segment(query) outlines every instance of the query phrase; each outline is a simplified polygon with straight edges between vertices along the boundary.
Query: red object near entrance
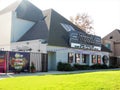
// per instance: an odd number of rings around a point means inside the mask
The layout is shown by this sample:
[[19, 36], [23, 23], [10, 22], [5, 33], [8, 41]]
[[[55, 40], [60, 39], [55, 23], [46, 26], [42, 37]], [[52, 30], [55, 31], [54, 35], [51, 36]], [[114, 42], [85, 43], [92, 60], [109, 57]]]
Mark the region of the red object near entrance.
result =
[[5, 73], [6, 71], [6, 56], [5, 52], [2, 52], [1, 50], [0, 55], [0, 73]]

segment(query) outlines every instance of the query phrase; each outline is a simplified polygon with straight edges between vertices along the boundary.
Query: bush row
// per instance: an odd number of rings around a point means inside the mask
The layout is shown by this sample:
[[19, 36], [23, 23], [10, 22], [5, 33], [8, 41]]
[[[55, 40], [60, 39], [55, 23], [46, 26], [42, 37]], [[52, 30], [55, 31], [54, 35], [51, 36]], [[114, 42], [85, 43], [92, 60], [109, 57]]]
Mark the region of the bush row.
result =
[[60, 71], [73, 71], [73, 67], [70, 65], [72, 64], [59, 62], [57, 66], [57, 70]]
[[74, 64], [73, 66], [75, 70], [87, 70], [91, 68], [87, 65]]
[[79, 70], [83, 70], [96, 69], [108, 69], [109, 67], [107, 65], [103, 64], [104, 65], [99, 64], [95, 64], [91, 66], [85, 65], [75, 64], [72, 66], [71, 64], [67, 63], [65, 63], [59, 62], [57, 66], [57, 70], [60, 71], [68, 71]]

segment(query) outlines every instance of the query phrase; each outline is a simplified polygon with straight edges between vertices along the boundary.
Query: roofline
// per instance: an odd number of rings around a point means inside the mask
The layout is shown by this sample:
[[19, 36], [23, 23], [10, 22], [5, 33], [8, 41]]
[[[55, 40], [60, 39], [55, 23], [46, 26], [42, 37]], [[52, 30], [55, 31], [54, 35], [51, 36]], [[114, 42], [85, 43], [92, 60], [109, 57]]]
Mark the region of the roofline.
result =
[[15, 11], [16, 9], [20, 4], [23, 0], [16, 0], [16, 1], [6, 7], [1, 10], [0, 11], [0, 15], [5, 14], [5, 13]]

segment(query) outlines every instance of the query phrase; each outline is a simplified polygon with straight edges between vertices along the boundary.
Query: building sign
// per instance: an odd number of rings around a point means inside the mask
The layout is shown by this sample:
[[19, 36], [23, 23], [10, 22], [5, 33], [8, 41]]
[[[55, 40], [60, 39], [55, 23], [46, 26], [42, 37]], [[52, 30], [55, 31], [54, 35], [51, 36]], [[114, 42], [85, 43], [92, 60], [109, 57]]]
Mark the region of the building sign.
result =
[[79, 31], [72, 31], [68, 33], [70, 34], [69, 42], [71, 47], [84, 49], [95, 50], [101, 50], [101, 38], [97, 36], [93, 35], [88, 35], [90, 34], [83, 33]]
[[60, 23], [63, 28], [68, 32], [69, 32], [69, 43], [71, 47], [78, 48], [86, 49], [95, 50], [101, 50], [101, 37], [95, 35], [91, 35], [86, 33], [82, 31], [77, 30], [76, 31], [74, 27], [68, 24], [64, 23]]
[[71, 47], [84, 49], [93, 50], [101, 50], [101, 46], [88, 45], [84, 44], [72, 43], [71, 42]]
[[30, 58], [30, 54], [29, 53], [15, 52], [10, 52], [10, 58], [9, 67], [10, 71], [29, 71], [29, 66]]

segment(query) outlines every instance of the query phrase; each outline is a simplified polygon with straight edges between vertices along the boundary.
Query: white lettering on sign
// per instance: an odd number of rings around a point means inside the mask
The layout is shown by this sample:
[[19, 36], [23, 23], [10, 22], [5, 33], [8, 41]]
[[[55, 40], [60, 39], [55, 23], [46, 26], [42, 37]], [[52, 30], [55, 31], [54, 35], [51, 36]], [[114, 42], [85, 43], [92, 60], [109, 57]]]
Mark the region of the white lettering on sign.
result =
[[101, 47], [99, 46], [88, 45], [75, 43], [71, 43], [71, 47], [76, 48], [86, 49], [91, 50], [101, 50]]

